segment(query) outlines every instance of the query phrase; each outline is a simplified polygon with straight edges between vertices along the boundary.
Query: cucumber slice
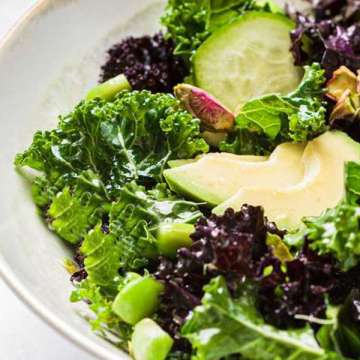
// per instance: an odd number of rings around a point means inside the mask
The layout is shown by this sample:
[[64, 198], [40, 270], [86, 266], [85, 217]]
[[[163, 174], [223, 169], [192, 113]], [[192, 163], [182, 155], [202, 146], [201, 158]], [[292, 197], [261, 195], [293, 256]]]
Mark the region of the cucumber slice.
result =
[[300, 82], [303, 74], [302, 69], [293, 65], [293, 59], [289, 50], [291, 45], [289, 32], [294, 28], [294, 23], [284, 15], [262, 12], [248, 12], [233, 22], [219, 29], [202, 44], [194, 56], [194, 71], [196, 85], [207, 91], [218, 99], [233, 111], [250, 99], [261, 96], [267, 93], [275, 93], [286, 94], [294, 90]]

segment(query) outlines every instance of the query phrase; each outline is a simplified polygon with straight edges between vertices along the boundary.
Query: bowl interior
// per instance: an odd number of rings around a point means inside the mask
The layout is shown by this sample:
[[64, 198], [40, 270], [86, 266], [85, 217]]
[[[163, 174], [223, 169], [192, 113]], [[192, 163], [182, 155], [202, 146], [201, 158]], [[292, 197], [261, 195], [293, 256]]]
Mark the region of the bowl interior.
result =
[[50, 233], [36, 212], [32, 200], [28, 181], [17, 174], [13, 167], [13, 160], [16, 153], [25, 149], [31, 142], [35, 130], [53, 127], [56, 123], [58, 114], [68, 112], [96, 82], [99, 75], [99, 66], [104, 60], [105, 49], [127, 35], [152, 34], [159, 29], [159, 18], [164, 6], [164, 0], [49, 0], [40, 2], [3, 43], [0, 52], [0, 141], [1, 147], [0, 158], [1, 190], [0, 213], [0, 272], [23, 299], [56, 328], [73, 340], [102, 359], [129, 358], [92, 333], [88, 324], [79, 314], [85, 307], [68, 302], [71, 287], [68, 274], [63, 267], [63, 259], [70, 255], [69, 249], [57, 237]]
[[50, 233], [36, 212], [32, 200], [28, 181], [17, 174], [13, 167], [13, 160], [16, 153], [23, 150], [29, 145], [36, 130], [50, 128], [56, 124], [58, 114], [68, 112], [96, 82], [99, 76], [100, 64], [104, 61], [106, 49], [127, 35], [151, 34], [159, 30], [159, 19], [164, 3], [158, 0], [75, 0], [54, 0], [40, 2], [5, 41], [0, 51], [0, 122], [1, 126], [0, 135], [1, 150], [0, 155], [1, 192], [0, 211], [0, 270], [20, 295], [57, 328], [103, 359], [122, 358], [116, 349], [91, 333], [88, 323], [78, 314], [86, 308], [67, 301], [72, 287], [69, 281], [69, 275], [63, 267], [63, 259], [70, 255], [69, 249], [57, 237]]

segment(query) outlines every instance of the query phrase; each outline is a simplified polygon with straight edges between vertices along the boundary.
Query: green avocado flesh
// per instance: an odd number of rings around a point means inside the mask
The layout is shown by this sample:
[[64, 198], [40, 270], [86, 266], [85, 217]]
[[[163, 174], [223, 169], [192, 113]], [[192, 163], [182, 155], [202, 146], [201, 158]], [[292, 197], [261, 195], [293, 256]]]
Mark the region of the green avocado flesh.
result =
[[239, 210], [243, 204], [259, 205], [264, 207], [265, 214], [271, 221], [275, 221], [279, 227], [291, 230], [299, 229], [303, 217], [318, 216], [326, 209], [335, 207], [343, 198], [345, 193], [344, 174], [344, 166], [346, 162], [351, 161], [360, 162], [360, 145], [354, 141], [344, 133], [335, 131], [326, 133], [308, 143], [305, 149], [302, 160], [305, 167], [304, 177], [297, 184], [284, 187], [280, 185], [276, 188], [270, 188], [265, 180], [262, 186], [254, 185], [242, 188], [232, 197], [213, 210], [215, 214], [223, 214], [229, 208]]
[[133, 355], [135, 360], [165, 360], [173, 345], [173, 340], [157, 323], [150, 319], [144, 319], [135, 326], [134, 331], [132, 336], [131, 345]]
[[300, 144], [290, 144], [286, 143], [281, 145], [276, 148], [269, 158], [258, 156], [242, 156], [224, 153], [216, 153], [204, 155], [196, 162], [164, 171], [164, 175], [171, 189], [181, 194], [196, 200], [207, 203], [211, 206], [216, 206], [234, 196], [240, 188], [251, 186], [266, 186], [283, 187], [298, 183], [303, 177], [304, 168], [299, 164], [301, 160], [304, 149], [304, 145]]
[[301, 80], [303, 70], [293, 65], [293, 59], [289, 49], [291, 45], [289, 33], [294, 27], [294, 23], [284, 15], [262, 12], [248, 12], [237, 20], [219, 29], [202, 44], [194, 56], [194, 69], [196, 85], [205, 90], [217, 98], [225, 105], [233, 111], [250, 99], [269, 93], [287, 94], [295, 89]]
[[[168, 165], [170, 168], [174, 168], [194, 163], [198, 160], [200, 160], [202, 156], [201, 155], [195, 159], [173, 160], [168, 161]], [[258, 162], [267, 160], [267, 157], [263, 156], [243, 155], [242, 154], [241, 160], [243, 161], [247, 161]], [[222, 153], [222, 156], [228, 158], [229, 160], [234, 159], [238, 159], [238, 155], [236, 155], [229, 153]], [[207, 156], [212, 155], [214, 154], [212, 152], [212, 154], [208, 154]]]

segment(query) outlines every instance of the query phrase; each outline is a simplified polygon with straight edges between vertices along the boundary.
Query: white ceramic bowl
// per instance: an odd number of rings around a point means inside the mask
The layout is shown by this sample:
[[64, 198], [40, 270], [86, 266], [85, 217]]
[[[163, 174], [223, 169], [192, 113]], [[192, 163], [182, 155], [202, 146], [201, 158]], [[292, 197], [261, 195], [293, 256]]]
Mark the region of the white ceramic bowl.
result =
[[0, 49], [0, 195], [0, 274], [22, 299], [46, 321], [68, 338], [101, 359], [128, 359], [126, 355], [93, 334], [88, 324], [77, 312], [87, 310], [81, 305], [71, 304], [68, 299], [72, 287], [69, 281], [69, 276], [63, 267], [63, 259], [70, 255], [65, 245], [55, 236], [51, 234], [38, 216], [31, 199], [29, 184], [13, 168], [13, 160], [16, 153], [23, 150], [29, 145], [36, 130], [52, 127], [56, 124], [57, 114], [68, 112], [96, 81], [99, 74], [99, 66], [103, 61], [106, 48], [128, 35], [152, 34], [159, 29], [159, 18], [165, 2], [157, 0], [48, 0], [39, 2], [19, 23], [3, 42]]
[[16, 153], [25, 149], [31, 142], [35, 130], [53, 127], [56, 123], [58, 114], [69, 111], [97, 81], [101, 64], [107, 48], [127, 35], [139, 35], [157, 32], [164, 2], [156, 0], [49, 0], [39, 2], [10, 33], [1, 45], [0, 52], [0, 199], [0, 273], [21, 298], [44, 319], [64, 335], [101, 359], [128, 359], [126, 355], [93, 334], [88, 324], [77, 312], [86, 310], [85, 306], [71, 304], [68, 299], [72, 288], [68, 274], [63, 267], [63, 259], [69, 255], [67, 247], [57, 237], [50, 233], [37, 214], [31, 199], [29, 184], [13, 169], [13, 160]]

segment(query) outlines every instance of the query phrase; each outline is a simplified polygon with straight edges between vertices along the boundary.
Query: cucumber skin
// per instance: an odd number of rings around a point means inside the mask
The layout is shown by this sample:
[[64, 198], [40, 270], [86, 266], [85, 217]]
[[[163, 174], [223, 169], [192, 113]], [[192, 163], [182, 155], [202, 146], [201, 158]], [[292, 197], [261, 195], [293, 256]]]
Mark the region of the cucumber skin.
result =
[[239, 18], [230, 23], [225, 25], [217, 30], [207, 39], [204, 42], [196, 51], [193, 57], [193, 72], [193, 78], [195, 85], [200, 87], [204, 87], [200, 78], [199, 77], [199, 73], [201, 73], [202, 62], [201, 60], [203, 53], [208, 51], [208, 45], [214, 42], [218, 42], [218, 37], [228, 30], [243, 23], [253, 19], [263, 18], [281, 22], [288, 27], [290, 38], [290, 31], [296, 28], [295, 22], [284, 15], [280, 13], [272, 13], [257, 11], [251, 11], [239, 16]]

